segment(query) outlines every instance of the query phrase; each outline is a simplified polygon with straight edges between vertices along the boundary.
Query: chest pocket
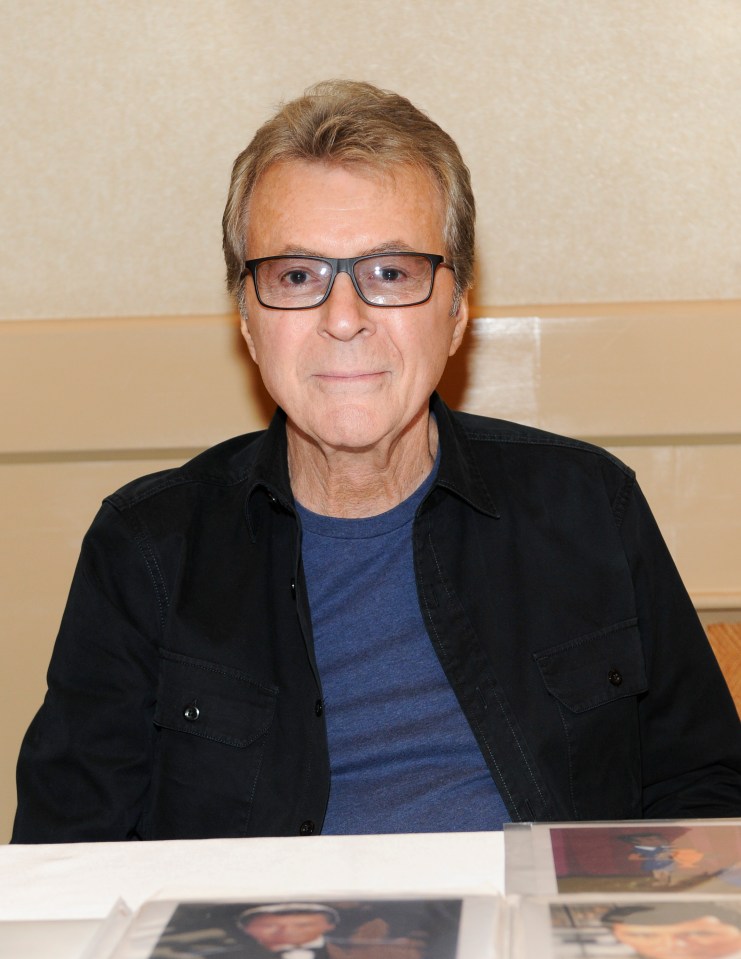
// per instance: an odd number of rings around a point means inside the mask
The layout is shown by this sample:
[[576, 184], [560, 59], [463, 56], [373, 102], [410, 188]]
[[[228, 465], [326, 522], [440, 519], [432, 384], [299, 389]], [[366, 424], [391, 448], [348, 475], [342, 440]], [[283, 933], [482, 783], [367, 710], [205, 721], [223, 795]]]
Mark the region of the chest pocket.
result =
[[155, 725], [239, 748], [247, 747], [265, 733], [272, 723], [275, 711], [277, 688], [256, 683], [239, 671], [161, 650], [160, 675], [154, 721]]
[[648, 688], [643, 651], [637, 621], [632, 619], [533, 654], [546, 689], [557, 703], [566, 740], [572, 810], [576, 819], [632, 819], [641, 814], [641, 754], [638, 704], [640, 697]]
[[580, 713], [647, 691], [647, 682], [642, 647], [636, 619], [630, 620], [533, 655], [547, 689], [563, 706], [573, 713]]
[[239, 670], [161, 650], [160, 671], [154, 718], [155, 734], [154, 765], [147, 831], [147, 838], [203, 838], [244, 835], [248, 824], [252, 798], [260, 770], [265, 742], [275, 717], [278, 688], [256, 682]]

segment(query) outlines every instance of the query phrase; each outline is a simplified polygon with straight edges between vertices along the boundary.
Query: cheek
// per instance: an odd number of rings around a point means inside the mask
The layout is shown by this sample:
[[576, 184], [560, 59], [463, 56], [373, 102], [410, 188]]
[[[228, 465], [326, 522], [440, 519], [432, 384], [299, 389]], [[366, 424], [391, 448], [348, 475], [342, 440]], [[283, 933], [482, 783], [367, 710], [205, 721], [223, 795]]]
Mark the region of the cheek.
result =
[[441, 320], [433, 323], [428, 320], [402, 317], [401, 321], [388, 331], [388, 335], [397, 353], [404, 361], [407, 366], [421, 368], [439, 364], [447, 359], [449, 344], [449, 335], [446, 327]]
[[260, 377], [265, 388], [277, 405], [287, 412], [298, 415], [307, 408], [309, 390], [304, 373], [307, 367], [310, 351], [305, 339], [299, 340], [293, 337], [275, 333], [275, 334], [255, 336], [255, 347]]
[[449, 358], [450, 344], [449, 330], [441, 326], [436, 329], [420, 330], [416, 336], [406, 344], [406, 362], [410, 369], [414, 371], [415, 379], [422, 383], [435, 385], [442, 374]]
[[287, 333], [284, 328], [275, 324], [270, 326], [263, 325], [253, 328], [253, 342], [254, 358], [260, 367], [263, 378], [269, 377], [273, 380], [280, 381], [288, 376], [295, 369], [296, 359], [300, 354], [300, 348]]

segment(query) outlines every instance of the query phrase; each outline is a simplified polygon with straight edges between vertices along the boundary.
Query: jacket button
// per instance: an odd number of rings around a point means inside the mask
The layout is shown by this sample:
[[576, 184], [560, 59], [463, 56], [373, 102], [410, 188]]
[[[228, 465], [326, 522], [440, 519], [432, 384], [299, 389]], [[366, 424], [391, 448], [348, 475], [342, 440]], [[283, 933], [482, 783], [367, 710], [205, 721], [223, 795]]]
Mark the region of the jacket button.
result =
[[312, 835], [315, 831], [315, 823], [311, 820], [307, 820], [301, 823], [299, 831], [300, 835]]
[[609, 671], [608, 676], [609, 682], [614, 686], [619, 686], [622, 684], [623, 680], [621, 673], [616, 669], [613, 668]]
[[183, 715], [185, 719], [189, 721], [193, 721], [197, 720], [200, 714], [200, 710], [195, 703], [191, 703], [186, 705], [183, 711]]
[[290, 585], [291, 595], [294, 600], [296, 599], [296, 587], [295, 580], [291, 579]]
[[323, 703], [320, 699], [315, 702], [315, 715], [320, 718], [323, 714]]

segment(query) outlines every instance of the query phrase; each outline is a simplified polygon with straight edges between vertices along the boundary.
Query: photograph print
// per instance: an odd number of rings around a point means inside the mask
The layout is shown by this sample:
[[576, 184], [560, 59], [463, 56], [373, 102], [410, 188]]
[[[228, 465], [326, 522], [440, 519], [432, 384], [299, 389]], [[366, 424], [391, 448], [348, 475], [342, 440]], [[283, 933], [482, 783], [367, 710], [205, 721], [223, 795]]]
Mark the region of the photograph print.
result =
[[151, 952], [151, 959], [456, 959], [461, 910], [461, 900], [364, 900], [360, 901], [303, 901], [263, 903], [179, 903]]
[[617, 826], [591, 827], [551, 827], [550, 837], [558, 893], [602, 892], [641, 893], [694, 893], [728, 895], [741, 894], [741, 827], [730, 823], [635, 823]]

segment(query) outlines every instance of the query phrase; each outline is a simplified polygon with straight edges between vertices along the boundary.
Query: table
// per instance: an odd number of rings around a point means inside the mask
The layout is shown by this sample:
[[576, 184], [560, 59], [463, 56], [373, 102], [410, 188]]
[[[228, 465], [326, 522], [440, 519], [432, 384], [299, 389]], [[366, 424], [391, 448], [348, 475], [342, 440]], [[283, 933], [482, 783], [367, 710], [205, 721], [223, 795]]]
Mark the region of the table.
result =
[[[23, 955], [24, 959], [77, 959], [119, 897], [134, 911], [148, 898], [242, 897], [249, 899], [411, 894], [456, 896], [504, 892], [504, 849], [502, 832], [272, 838], [11, 846], [0, 846], [0, 955]], [[48, 920], [30, 926], [24, 920]]]

